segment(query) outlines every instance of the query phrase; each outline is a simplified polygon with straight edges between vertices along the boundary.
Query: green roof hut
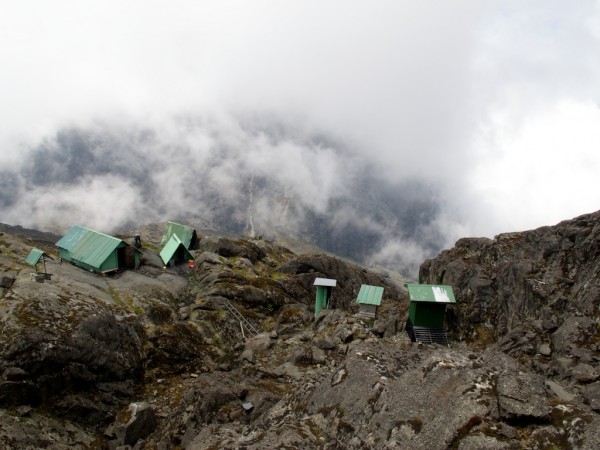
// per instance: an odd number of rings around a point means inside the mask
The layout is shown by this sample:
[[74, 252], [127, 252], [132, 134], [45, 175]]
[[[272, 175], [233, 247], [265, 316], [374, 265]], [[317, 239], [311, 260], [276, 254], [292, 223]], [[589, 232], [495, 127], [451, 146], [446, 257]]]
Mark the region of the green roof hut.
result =
[[333, 289], [336, 285], [337, 281], [334, 279], [320, 278], [316, 278], [314, 282], [314, 286], [316, 286], [315, 314], [315, 319], [317, 318], [321, 310], [325, 308], [330, 308], [332, 303], [333, 295]]
[[122, 240], [75, 224], [67, 232], [55, 245], [59, 248], [60, 258], [92, 272], [105, 273], [127, 268], [135, 268], [139, 266], [141, 257], [141, 252]]
[[165, 266], [169, 265], [172, 266], [189, 260], [193, 260], [194, 258], [176, 234], [172, 234], [171, 236], [164, 246], [160, 253], [160, 256]]
[[[53, 258], [41, 250], [36, 248], [33, 248], [25, 259], [25, 263], [30, 265], [34, 267], [36, 272], [35, 274], [32, 274], [32, 276], [36, 276], [36, 281], [42, 281], [46, 279], [51, 280], [51, 274], [48, 274], [46, 270], [46, 258], [53, 259]], [[38, 272], [38, 264], [41, 260], [43, 264], [43, 272]]]
[[359, 305], [359, 309], [358, 316], [366, 318], [376, 318], [377, 310], [381, 303], [384, 288], [382, 287], [362, 284], [356, 301]]
[[408, 291], [410, 303], [409, 308], [409, 317], [406, 326], [408, 333], [413, 341], [432, 343], [434, 342], [447, 344], [447, 337], [444, 329], [445, 325], [445, 313], [447, 305], [456, 303], [453, 291], [451, 286], [443, 285], [405, 284]]
[[187, 250], [197, 249], [199, 244], [199, 240], [196, 231], [192, 228], [188, 226], [168, 221], [161, 240], [161, 246], [165, 246], [173, 235], [176, 235]]

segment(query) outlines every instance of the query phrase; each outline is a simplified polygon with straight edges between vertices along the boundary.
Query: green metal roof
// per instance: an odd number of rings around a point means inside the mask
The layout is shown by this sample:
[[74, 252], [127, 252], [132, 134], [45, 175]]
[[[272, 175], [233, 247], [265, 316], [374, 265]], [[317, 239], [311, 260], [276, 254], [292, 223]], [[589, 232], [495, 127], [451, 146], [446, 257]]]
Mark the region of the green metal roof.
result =
[[193, 228], [180, 224], [168, 221], [161, 240], [161, 245], [165, 245], [173, 235], [177, 236], [186, 249], [189, 249], [196, 232]]
[[100, 268], [102, 264], [111, 254], [115, 249], [127, 245], [123, 240], [77, 225], [73, 225], [67, 232], [56, 244], [59, 247], [68, 251], [71, 258], [96, 268]]
[[357, 303], [374, 305], [379, 306], [381, 303], [384, 288], [383, 287], [367, 285], [363, 284], [360, 289], [357, 299]]
[[443, 285], [406, 284], [405, 285], [408, 290], [410, 301], [419, 302], [448, 303], [456, 303], [453, 291], [451, 286]]
[[33, 248], [27, 257], [26, 256], [25, 263], [26, 263], [30, 265], [35, 266], [37, 265], [39, 261], [45, 253], [43, 251], [36, 248]]
[[167, 242], [161, 251], [160, 256], [164, 264], [167, 265], [174, 256], [181, 245], [186, 253], [186, 259], [194, 259], [177, 235], [173, 234]]

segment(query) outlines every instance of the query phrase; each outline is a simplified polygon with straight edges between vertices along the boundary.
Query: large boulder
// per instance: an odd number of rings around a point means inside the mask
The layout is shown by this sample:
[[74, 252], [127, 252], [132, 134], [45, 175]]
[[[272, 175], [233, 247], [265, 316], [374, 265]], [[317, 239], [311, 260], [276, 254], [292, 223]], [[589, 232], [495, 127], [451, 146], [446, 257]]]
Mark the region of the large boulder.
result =
[[118, 415], [116, 420], [107, 430], [105, 434], [112, 438], [111, 443], [112, 447], [121, 446], [133, 446], [140, 440], [144, 439], [156, 429], [157, 423], [156, 415], [153, 407], [148, 402], [136, 402], [129, 405], [125, 413]]
[[208, 252], [225, 257], [235, 257], [246, 258], [253, 263], [256, 263], [266, 256], [265, 252], [258, 246], [249, 240], [232, 239], [221, 237], [206, 237], [200, 241], [199, 247], [201, 251]]

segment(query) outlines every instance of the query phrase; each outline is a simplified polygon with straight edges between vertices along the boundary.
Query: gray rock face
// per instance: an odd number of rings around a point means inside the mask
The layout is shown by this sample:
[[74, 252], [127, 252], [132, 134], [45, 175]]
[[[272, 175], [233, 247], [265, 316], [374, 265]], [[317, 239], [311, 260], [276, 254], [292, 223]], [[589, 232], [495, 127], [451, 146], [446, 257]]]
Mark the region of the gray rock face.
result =
[[551, 356], [552, 352], [551, 346], [545, 342], [538, 347], [538, 353], [544, 356]]
[[199, 246], [201, 250], [213, 253], [225, 257], [241, 257], [246, 258], [254, 264], [266, 256], [265, 252], [262, 249], [252, 242], [243, 240], [235, 240], [219, 237], [206, 237], [200, 241]]
[[589, 383], [595, 381], [600, 377], [600, 373], [592, 366], [588, 364], [581, 363], [572, 368], [572, 376], [574, 379], [583, 383]]
[[498, 405], [500, 416], [510, 422], [519, 422], [534, 421], [539, 422], [548, 421], [550, 416], [551, 410], [544, 388], [544, 381], [542, 377], [536, 375], [520, 373], [503, 373], [498, 376], [496, 387], [498, 398]]
[[16, 272], [3, 270], [4, 271], [0, 271], [0, 288], [8, 289], [11, 288], [16, 278]]
[[[495, 239], [465, 239], [436, 259], [425, 263], [423, 273], [434, 282], [452, 282], [459, 303], [448, 312], [449, 324], [455, 338], [451, 348], [412, 344], [400, 328], [409, 307], [404, 292], [372, 272], [325, 255], [296, 255], [270, 242], [218, 238], [202, 239], [204, 247], [194, 253], [198, 268], [153, 266], [158, 254], [146, 248], [146, 267], [104, 277], [88, 273], [65, 263], [51, 262], [52, 283], [35, 283], [20, 262], [30, 247], [1, 235], [0, 244], [0, 269], [10, 266], [16, 275], [8, 288], [0, 289], [0, 441], [16, 448], [130, 448], [141, 449], [278, 448], [359, 449], [600, 448], [598, 325], [597, 295], [597, 214], [553, 227], [502, 235]], [[362, 283], [386, 286], [376, 322], [354, 316], [356, 295]], [[334, 295], [337, 309], [323, 311], [314, 321], [314, 277], [320, 276], [339, 280]], [[239, 328], [241, 319], [230, 312], [228, 304], [233, 304], [260, 333]]]
[[332, 449], [395, 448], [419, 449], [442, 448], [548, 448], [543, 443], [550, 439], [561, 448], [571, 442], [581, 448], [592, 448], [598, 437], [594, 427], [600, 424], [600, 419], [584, 407], [557, 402], [546, 395], [543, 378], [525, 371], [518, 362], [503, 353], [490, 351], [479, 353], [466, 352], [460, 349], [420, 348], [405, 341], [385, 342], [373, 340], [355, 345], [337, 366], [313, 372], [308, 367], [296, 366], [303, 376], [297, 377], [295, 387], [249, 426], [221, 425], [214, 424], [203, 428], [189, 442], [188, 449], [224, 448], [246, 448], [250, 449], [291, 447]]
[[569, 353], [571, 349], [586, 342], [589, 337], [594, 334], [596, 327], [594, 320], [589, 317], [583, 317], [567, 316], [557, 330], [552, 333], [552, 344], [554, 349], [558, 352], [565, 354]]
[[[593, 381], [598, 363], [593, 357], [600, 334], [597, 301], [600, 296], [600, 285], [597, 281], [600, 270], [600, 211], [562, 222], [557, 225], [519, 233], [504, 233], [493, 239], [460, 239], [452, 249], [444, 251], [434, 259], [425, 261], [420, 267], [420, 277], [424, 282], [449, 284], [453, 286], [458, 303], [447, 313], [448, 325], [455, 338], [484, 346], [496, 342], [499, 348], [512, 356], [526, 358], [531, 368], [547, 376], [555, 372], [562, 377], [574, 377], [575, 381], [585, 383]], [[589, 364], [593, 369], [573, 371], [578, 363]]]
[[128, 414], [124, 417], [117, 417], [117, 421], [109, 427], [106, 434], [115, 438], [111, 441], [111, 445], [116, 446], [134, 446], [138, 441], [147, 437], [156, 429], [157, 423], [157, 419], [153, 408], [146, 402], [139, 402], [137, 403], [131, 403], [128, 407]]
[[262, 333], [246, 340], [245, 344], [245, 348], [250, 350], [265, 349], [269, 348], [271, 345], [271, 339], [268, 333]]
[[600, 211], [563, 222], [553, 227], [544, 227], [527, 232], [502, 234], [493, 239], [460, 239], [453, 249], [443, 252], [435, 259], [426, 261], [421, 265], [420, 276], [425, 282], [451, 284], [460, 300], [454, 312], [462, 328], [454, 330], [465, 337], [474, 332], [477, 324], [488, 322], [495, 326], [495, 337], [501, 336], [521, 325], [527, 320], [540, 319], [551, 320], [553, 316], [568, 317], [577, 313], [591, 318], [596, 314], [594, 302], [600, 293], [600, 286], [590, 282], [598, 272], [600, 245]]
[[553, 397], [555, 397], [563, 402], [571, 402], [575, 400], [575, 396], [567, 391], [559, 384], [551, 380], [545, 380], [545, 384], [551, 393]]
[[33, 411], [27, 411], [26, 414], [0, 409], [0, 442], [5, 449], [31, 449], [50, 448], [58, 450], [67, 450], [71, 449], [84, 450], [92, 448], [98, 443], [97, 434], [73, 422], [63, 420]]
[[253, 364], [256, 361], [256, 357], [253, 351], [254, 350], [247, 348], [249, 349], [246, 349], [241, 353], [240, 358], [241, 360], [246, 361]]
[[[68, 405], [63, 394], [65, 385], [84, 392], [91, 386], [107, 381], [139, 380], [142, 375], [145, 356], [144, 346], [145, 336], [140, 322], [134, 317], [118, 317], [107, 307], [88, 308], [83, 302], [73, 301], [70, 306], [75, 308], [69, 313], [65, 310], [67, 303], [59, 298], [49, 297], [25, 301], [13, 296], [6, 298], [0, 312], [4, 326], [4, 338], [0, 344], [0, 364], [7, 368], [4, 372], [7, 379], [0, 391], [4, 391], [9, 382], [16, 395], [0, 395], [0, 401], [13, 404], [30, 403], [38, 404], [43, 398], [65, 412], [77, 410], [82, 404], [79, 400], [76, 405]], [[106, 411], [99, 414], [103, 418], [118, 402], [107, 398]], [[90, 414], [90, 421], [98, 420], [98, 415]], [[61, 402], [54, 402], [55, 395], [63, 398]], [[14, 314], [13, 306], [19, 313]]]
[[589, 404], [594, 411], [599, 412], [600, 410], [600, 382], [594, 382], [584, 387], [582, 393], [586, 403]]
[[385, 290], [385, 298], [390, 302], [395, 302], [406, 299], [404, 292], [396, 288], [381, 277], [333, 257], [320, 254], [313, 254], [309, 255], [300, 255], [278, 267], [277, 271], [282, 273], [295, 275], [295, 280], [307, 291], [311, 293], [311, 303], [315, 303], [312, 284], [316, 277], [332, 278], [338, 280], [333, 296], [334, 308], [348, 310], [358, 309], [355, 303], [361, 284], [384, 286]]

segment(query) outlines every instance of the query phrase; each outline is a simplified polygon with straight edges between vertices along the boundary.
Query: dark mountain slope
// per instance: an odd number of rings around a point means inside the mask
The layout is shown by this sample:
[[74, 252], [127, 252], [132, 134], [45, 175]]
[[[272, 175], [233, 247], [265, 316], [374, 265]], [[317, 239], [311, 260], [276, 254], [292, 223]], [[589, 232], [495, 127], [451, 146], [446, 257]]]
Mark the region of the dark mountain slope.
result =
[[[458, 303], [448, 314], [453, 341], [451, 348], [412, 344], [401, 328], [409, 307], [405, 291], [390, 279], [332, 256], [315, 253], [299, 255], [273, 242], [212, 235], [202, 236], [193, 271], [186, 265], [165, 270], [156, 252], [159, 233], [147, 233], [142, 268], [102, 277], [58, 261], [47, 263], [52, 282], [36, 283], [23, 262], [32, 245], [8, 233], [0, 234], [0, 442], [12, 448], [66, 448], [211, 449], [317, 448], [322, 449], [409, 449], [600, 448], [600, 379], [598, 289], [598, 254], [599, 212], [536, 230], [499, 235], [496, 239], [461, 239], [455, 247], [422, 264], [421, 275], [426, 281], [453, 284]], [[384, 286], [384, 299], [375, 321], [354, 316], [356, 292], [362, 283]], [[334, 294], [336, 310], [323, 310], [314, 321], [315, 277], [338, 279]], [[244, 316], [250, 327], [231, 312], [231, 305]]]

